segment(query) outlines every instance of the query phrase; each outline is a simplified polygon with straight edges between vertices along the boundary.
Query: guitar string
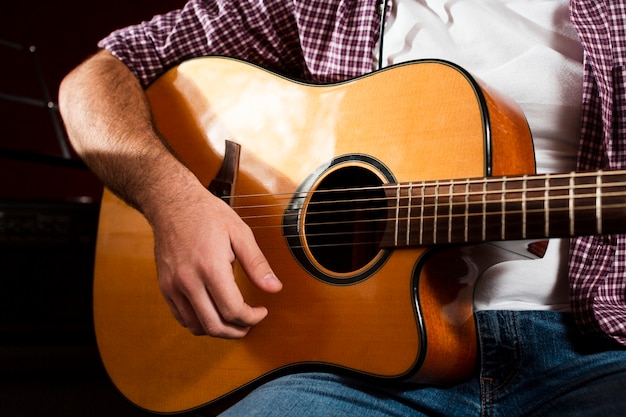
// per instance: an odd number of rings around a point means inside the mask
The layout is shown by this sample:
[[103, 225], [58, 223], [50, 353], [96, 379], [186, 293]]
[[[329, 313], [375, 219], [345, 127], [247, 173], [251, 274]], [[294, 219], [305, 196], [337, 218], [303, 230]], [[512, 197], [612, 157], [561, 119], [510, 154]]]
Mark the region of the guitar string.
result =
[[[401, 187], [408, 189], [417, 185], [440, 189], [454, 184], [461, 188], [467, 185], [500, 184], [505, 181], [509, 184], [522, 183], [522, 188], [507, 189], [506, 192], [522, 192], [524, 188], [524, 183], [535, 181], [543, 181], [547, 176], [502, 177], [476, 178], [444, 181], [442, 180], [432, 181], [399, 183]], [[337, 193], [336, 194], [352, 192], [373, 191], [388, 189], [395, 190], [399, 184], [382, 184], [382, 185], [363, 187], [341, 188], [291, 192], [268, 194], [256, 194], [234, 195], [228, 197], [240, 199], [250, 198], [280, 198], [291, 199], [295, 196], [300, 199], [304, 199], [313, 194]], [[569, 183], [558, 186], [552, 186], [548, 189], [544, 186], [528, 188], [526, 192], [565, 191], [589, 188], [597, 189], [597, 182], [586, 184], [577, 184], [572, 187]], [[323, 204], [344, 203], [366, 201], [373, 201], [369, 198], [362, 199], [336, 200], [327, 200], [316, 202], [310, 204]], [[603, 171], [600, 176], [608, 177], [626, 175], [626, 170], [610, 172]], [[601, 184], [601, 188], [624, 186], [626, 182], [606, 182]], [[569, 181], [571, 174], [564, 174], [560, 175], [550, 174], [550, 180], [564, 179]], [[578, 173], [577, 178], [593, 178], [600, 177], [598, 173]], [[488, 190], [486, 194], [499, 196], [504, 193], [499, 189]], [[481, 196], [485, 193], [481, 190], [474, 192], [469, 192], [470, 196]], [[383, 201], [397, 198], [393, 196], [377, 200]], [[453, 194], [465, 197], [466, 192]], [[560, 195], [549, 199], [560, 199], [564, 196]], [[265, 206], [248, 206], [252, 209]], [[444, 197], [450, 195], [443, 193]]]
[[[342, 232], [306, 233], [308, 239], [321, 237], [330, 238], [340, 236], [353, 236], [365, 235], [369, 236], [376, 231], [374, 229], [367, 231], [358, 231]], [[310, 247], [335, 246], [348, 245], [352, 246], [376, 244], [382, 244], [381, 240], [372, 241], [364, 240], [359, 240], [355, 241], [351, 240], [350, 243], [341, 244], [336, 241], [326, 244], [322, 244], [306, 245]], [[261, 226], [249, 225], [255, 233], [263, 230], [274, 229], [283, 229], [282, 224], [274, 224]], [[471, 239], [471, 235], [463, 240], [454, 241], [458, 243], [473, 242], [479, 242], [489, 240], [506, 240], [494, 238]], [[618, 209], [626, 209], [626, 204], [615, 204], [609, 206], [609, 208]], [[560, 213], [568, 212], [568, 208], [553, 209], [553, 212]], [[320, 225], [330, 227], [330, 226], [343, 224], [336, 222], [332, 223], [317, 224]], [[300, 234], [284, 235], [285, 238], [295, 238], [300, 237]], [[584, 210], [595, 210], [595, 206], [589, 206], [581, 208]], [[427, 244], [432, 243], [428, 240], [424, 239], [419, 244]], [[478, 217], [482, 220], [483, 216], [479, 214], [468, 216], [471, 217]], [[387, 222], [386, 218], [382, 218], [374, 221], [381, 222]], [[563, 237], [566, 233], [559, 233], [553, 237]], [[365, 223], [365, 221], [351, 221], [350, 224], [359, 223]], [[262, 240], [262, 235], [258, 235], [256, 240]], [[420, 228], [418, 232], [422, 231], [423, 229], [430, 230], [429, 228]], [[421, 219], [417, 217], [412, 217], [410, 220]], [[292, 247], [300, 248], [304, 246], [296, 245]], [[547, 233], [548, 236], [540, 236], [542, 237], [552, 237]], [[514, 239], [513, 240], [521, 239], [521, 236]], [[438, 242], [441, 243], [453, 243], [451, 242]], [[539, 209], [537, 213], [543, 213]], [[368, 223], [373, 222], [369, 219]], [[347, 222], [342, 223], [347, 225]], [[410, 244], [405, 245], [410, 247]]]
[[[309, 240], [312, 238], [327, 238], [347, 236], [353, 237], [357, 237], [361, 235], [365, 235], [369, 236], [376, 231], [374, 230], [368, 231], [356, 231], [331, 233], [327, 232], [321, 233], [305, 233]], [[311, 248], [329, 246], [348, 246], [371, 245], [373, 244], [385, 246], [383, 241], [379, 240], [352, 240], [348, 243], [341, 243], [336, 241], [326, 244], [307, 244], [306, 246]], [[508, 239], [494, 237], [473, 239], [470, 236], [462, 240], [450, 242], [441, 241], [437, 243], [466, 243], [488, 241], [506, 240]], [[283, 225], [275, 224], [274, 225], [258, 226], [250, 225], [251, 229], [257, 233], [262, 230], [273, 229], [282, 229]], [[403, 246], [415, 246], [435, 244], [428, 239], [424, 239], [417, 243], [408, 242]], [[560, 237], [569, 236], [565, 233], [559, 233], [552, 236], [548, 233], [547, 236], [540, 236], [541, 238], [556, 237]], [[626, 204], [620, 204], [616, 205], [611, 205], [610, 208], [621, 209], [626, 209]], [[284, 235], [285, 238], [300, 238], [300, 234]], [[553, 210], [556, 212], [568, 212], [567, 208]], [[303, 248], [305, 245], [289, 245], [295, 248]], [[509, 240], [515, 240], [522, 239], [522, 236], [516, 237]], [[596, 206], [588, 206], [587, 209], [594, 210]], [[379, 219], [378, 222], [386, 222], [388, 219]], [[263, 240], [262, 237], [257, 236], [257, 240]], [[415, 216], [410, 219], [420, 219]], [[327, 222], [326, 226], [332, 225]], [[417, 231], [420, 232], [422, 228]], [[430, 229], [426, 229], [428, 232]]]
[[[336, 226], [344, 224], [365, 224], [373, 222], [388, 222], [388, 217], [381, 218], [376, 219], [343, 221], [316, 223], [308, 223], [307, 226]], [[449, 217], [449, 211], [439, 216], [430, 216], [418, 217], [420, 216], [399, 217], [399, 221], [405, 221], [422, 219], [429, 220], [437, 220]], [[522, 210], [511, 210], [505, 212], [497, 211], [486, 213], [489, 216], [498, 217], [502, 215], [507, 215], [523, 214]], [[482, 219], [484, 213], [456, 214], [452, 214], [453, 219], [462, 219], [476, 217]], [[582, 211], [586, 210], [596, 212], [596, 204], [577, 207], [577, 210]], [[608, 209], [621, 209], [626, 208], [626, 203], [604, 205]], [[569, 207], [551, 209], [551, 213], [570, 212]], [[260, 230], [264, 228], [283, 227], [282, 225], [277, 225], [255, 226], [252, 228]], [[544, 209], [536, 209], [525, 212], [528, 214], [544, 214]], [[255, 220], [259, 217], [251, 216], [246, 220]], [[273, 217], [277, 217], [283, 218], [285, 215], [273, 215]], [[328, 213], [333, 214], [333, 212], [328, 212]]]
[[[524, 214], [543, 213], [545, 210], [541, 209], [521, 210], [497, 211], [485, 213], [482, 209], [480, 213], [470, 213], [469, 217], [478, 217], [483, 218], [485, 214], [492, 216], [497, 216], [507, 214]], [[282, 228], [282, 225], [254, 226], [253, 221], [260, 219], [266, 219], [274, 217], [284, 218], [285, 214], [266, 214], [264, 215], [242, 216], [242, 218], [250, 223], [250, 227], [254, 230], [260, 230], [270, 228]], [[319, 226], [332, 226], [349, 223], [351, 224], [387, 221], [387, 217], [378, 219], [359, 220], [347, 222], [337, 222], [309, 223], [306, 225], [310, 227]], [[597, 199], [597, 184], [584, 184], [574, 187], [580, 189], [589, 189], [594, 190], [592, 194], [575, 195], [575, 198], [582, 199], [587, 198], [592, 199]], [[322, 212], [320, 214], [331, 214], [348, 213], [356, 211], [368, 211], [385, 209], [382, 207], [353, 210], [333, 210]], [[237, 210], [268, 208], [277, 207], [284, 208], [285, 204], [271, 205], [266, 204], [264, 205], [236, 207]], [[517, 203], [522, 201], [526, 204], [533, 201], [545, 201], [545, 198], [522, 198], [520, 199], [511, 199], [511, 204]], [[468, 215], [452, 213], [449, 210], [444, 216], [448, 218], [451, 223], [453, 218], [461, 218], [468, 219]], [[619, 188], [625, 185], [623, 182], [603, 184], [602, 188], [606, 189]], [[595, 203], [594, 205], [577, 206], [577, 210], [599, 210]], [[336, 190], [329, 190], [319, 191], [304, 192], [296, 193], [300, 196], [313, 193], [328, 192], [328, 193], [339, 192]], [[307, 234], [310, 238], [318, 236], [323, 236], [330, 237], [339, 235], [342, 233], [325, 233], [311, 235]], [[420, 225], [424, 220], [424, 216], [401, 217], [400, 220], [407, 221], [414, 219], [420, 219]], [[604, 197], [619, 196], [623, 196], [624, 192], [603, 192]], [[339, 201], [348, 202], [352, 200], [336, 200], [334, 201], [312, 202], [310, 204], [334, 204]], [[570, 200], [571, 195], [559, 195], [561, 196], [552, 197], [551, 200]], [[624, 208], [625, 204], [606, 204], [603, 208]], [[461, 203], [452, 203], [448, 205], [452, 211], [452, 207], [461, 205], [467, 209], [467, 202], [466, 199]], [[551, 208], [551, 213], [558, 212], [568, 211], [569, 207]], [[243, 196], [237, 196], [237, 198], [246, 198], [265, 197], [261, 194], [255, 195]], [[374, 231], [356, 232], [352, 231], [349, 235], [369, 234]], [[436, 215], [432, 216], [426, 216], [426, 220], [432, 220], [434, 224], [439, 216]], [[490, 191], [491, 195], [501, 195], [501, 192]], [[481, 205], [483, 202], [472, 202], [471, 205]], [[546, 187], [539, 187], [535, 191], [540, 192]], [[562, 190], [566, 190], [572, 187], [557, 187]], [[477, 183], [483, 183], [485, 179], [479, 181], [471, 180]], [[472, 194], [482, 196], [482, 192]], [[376, 243], [374, 242], [362, 242], [366, 244]], [[294, 213], [293, 216], [298, 216], [298, 213]], [[414, 186], [412, 183], [406, 187]], [[369, 201], [366, 199], [361, 199], [361, 201]], [[408, 205], [401, 208], [408, 208]], [[428, 207], [434, 207], [434, 204]], [[462, 192], [460, 195], [465, 196]], [[497, 180], [488, 179], [492, 181]], [[499, 201], [493, 203], [499, 203]]]
[[[537, 202], [551, 200], [552, 201], [589, 198], [597, 198], [598, 184], [580, 184], [573, 187], [568, 186], [538, 187], [530, 189], [518, 189], [508, 190], [507, 194], [521, 194], [522, 198], [508, 198], [508, 203]], [[478, 196], [482, 198], [485, 194], [498, 197], [503, 195], [502, 190], [487, 190], [489, 191], [463, 192], [450, 194], [442, 193], [437, 194], [439, 198], [452, 198], [453, 202], [458, 199], [456, 206], [464, 206], [468, 204], [467, 197]], [[396, 201], [396, 196], [391, 197], [343, 199], [316, 201], [310, 201], [307, 207], [326, 205], [333, 205], [345, 203], [355, 203]], [[342, 194], [347, 192], [390, 188], [386, 186], [348, 189], [318, 190], [297, 193], [299, 200], [315, 194]], [[291, 199], [294, 194], [283, 193], [281, 194], [262, 194], [234, 195], [229, 197], [236, 199], [251, 199], [260, 198]], [[270, 209], [274, 207], [282, 208], [290, 204], [278, 204], [239, 205], [235, 208], [242, 210], [248, 210]], [[562, 194], [545, 196], [546, 192], [567, 191], [573, 188], [579, 190], [591, 190], [591, 194]], [[601, 190], [619, 189], [626, 186], [626, 182], [602, 183]], [[602, 192], [603, 197], [619, 196], [625, 194], [619, 192]], [[542, 197], [523, 197], [523, 194], [534, 193], [540, 194], [544, 193]], [[501, 197], [487, 201], [495, 204], [501, 203]], [[382, 208], [382, 205], [370, 208], [360, 210], [376, 210]], [[324, 213], [341, 213], [341, 210], [331, 210]], [[415, 183], [402, 186], [408, 189], [414, 187]], [[482, 201], [470, 201], [469, 204], [482, 204]], [[434, 198], [435, 194], [425, 194], [426, 198]], [[408, 194], [402, 198], [405, 200], [409, 198]], [[426, 206], [435, 207], [435, 204]]]
[[[569, 201], [572, 197], [569, 193], [565, 194], [551, 195], [546, 196], [547, 192], [568, 191], [573, 188], [579, 191], [584, 190], [591, 190], [591, 194], [575, 194], [573, 198], [578, 199], [593, 198], [597, 200], [598, 191], [598, 184], [592, 183], [573, 186], [564, 185], [560, 186], [512, 189], [507, 189], [507, 194], [519, 194], [521, 198], [506, 198], [509, 204], [540, 202], [548, 200], [555, 201]], [[326, 190], [317, 190], [295, 193], [232, 195], [231, 198], [239, 200], [246, 199], [277, 199], [292, 200], [293, 196], [297, 195], [298, 199], [305, 200], [311, 195], [330, 194], [342, 194], [354, 191], [373, 191], [388, 188], [397, 188], [397, 185], [383, 185], [376, 187], [369, 187]], [[438, 192], [437, 198], [452, 199], [452, 204], [446, 207], [464, 207], [468, 204], [467, 197], [473, 197], [496, 196], [496, 199], [488, 199], [488, 203], [501, 205], [503, 193], [499, 188], [495, 190], [451, 193]], [[377, 198], [356, 198], [352, 199], [346, 198], [318, 201], [309, 201], [306, 207], [313, 207], [327, 205], [366, 203], [384, 203], [397, 200], [396, 196]], [[280, 204], [247, 204], [235, 206], [239, 210], [254, 210], [278, 208], [282, 209], [292, 204], [278, 203]], [[610, 192], [609, 189], [619, 189], [626, 186], [626, 182], [603, 183], [601, 188], [608, 191], [602, 193], [603, 197], [611, 197], [623, 195], [623, 191]], [[359, 211], [379, 210], [389, 206], [383, 205], [361, 209]], [[322, 213], [327, 214], [338, 214], [354, 210], [330, 210]], [[400, 186], [408, 190], [415, 186], [416, 182]], [[469, 201], [469, 205], [482, 205], [482, 200]], [[436, 194], [425, 194], [425, 199], [434, 199]], [[441, 204], [425, 204], [426, 208], [433, 208]], [[441, 189], [445, 182], [438, 185], [433, 183], [432, 187]], [[457, 182], [458, 188], [466, 187], [465, 183]], [[492, 211], [496, 213], [513, 212], [505, 209], [504, 211]], [[527, 197], [533, 193], [540, 195], [540, 197]], [[257, 215], [252, 217], [263, 217], [276, 215]], [[407, 193], [402, 199], [406, 201], [409, 197]], [[474, 184], [482, 184], [482, 182], [474, 182]], [[401, 206], [400, 208], [408, 208], [408, 206]], [[245, 220], [248, 216], [243, 215]]]

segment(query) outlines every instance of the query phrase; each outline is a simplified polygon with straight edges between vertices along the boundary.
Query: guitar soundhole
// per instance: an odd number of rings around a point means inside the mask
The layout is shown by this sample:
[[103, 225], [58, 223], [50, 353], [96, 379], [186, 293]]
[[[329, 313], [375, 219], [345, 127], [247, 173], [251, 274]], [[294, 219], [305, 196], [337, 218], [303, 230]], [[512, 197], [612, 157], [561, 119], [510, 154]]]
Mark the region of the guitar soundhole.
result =
[[324, 281], [336, 284], [348, 284], [364, 280], [383, 264], [388, 252], [380, 248], [388, 210], [385, 193], [381, 185], [393, 180], [391, 174], [379, 161], [363, 155], [339, 157], [329, 166], [322, 168], [311, 175], [294, 196], [289, 207], [286, 211], [283, 224], [284, 233], [293, 254], [303, 267], [314, 276]]
[[379, 252], [379, 246], [382, 236], [386, 211], [385, 195], [380, 186], [382, 181], [369, 170], [359, 167], [347, 167], [334, 172], [324, 178], [313, 194], [307, 207], [304, 225], [305, 234], [308, 247], [315, 260], [326, 269], [339, 273], [347, 273], [361, 269], [371, 262]]

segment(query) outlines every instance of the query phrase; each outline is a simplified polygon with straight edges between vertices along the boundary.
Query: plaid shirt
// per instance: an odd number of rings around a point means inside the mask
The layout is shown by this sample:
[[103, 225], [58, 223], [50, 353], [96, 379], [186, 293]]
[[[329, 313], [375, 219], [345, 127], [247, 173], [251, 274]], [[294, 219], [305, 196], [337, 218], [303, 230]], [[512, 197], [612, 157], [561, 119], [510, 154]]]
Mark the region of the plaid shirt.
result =
[[[145, 87], [167, 69], [188, 58], [207, 55], [226, 55], [246, 60], [296, 79], [318, 82], [339, 81], [372, 71], [372, 54], [378, 38], [381, 0], [309, 0], [305, 1], [261, 0], [255, 2], [220, 0], [190, 0], [182, 9], [154, 18], [150, 21], [114, 32], [100, 43], [129, 66]], [[626, 168], [626, 91], [624, 63], [626, 59], [626, 6], [623, 0], [571, 0], [571, 14], [585, 51], [585, 67], [582, 130], [579, 160], [579, 169]], [[570, 263], [571, 303], [579, 326], [588, 333], [607, 334], [626, 346], [626, 236], [612, 236], [584, 237], [572, 239]]]
[[[583, 98], [582, 130], [578, 165], [578, 169], [626, 169], [626, 74], [624, 66], [626, 62], [626, 3], [622, 0], [570, 0], [571, 19], [576, 27], [585, 52]], [[572, 306], [579, 325], [588, 332], [604, 332], [626, 345], [626, 235], [584, 237], [572, 239], [570, 262], [570, 279]]]

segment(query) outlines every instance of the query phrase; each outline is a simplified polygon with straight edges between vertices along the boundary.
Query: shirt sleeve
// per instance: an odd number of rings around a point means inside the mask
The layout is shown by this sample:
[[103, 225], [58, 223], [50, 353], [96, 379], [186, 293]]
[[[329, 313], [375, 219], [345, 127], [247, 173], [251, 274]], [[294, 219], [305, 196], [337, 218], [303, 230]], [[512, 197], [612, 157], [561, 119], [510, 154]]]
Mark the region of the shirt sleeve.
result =
[[307, 77], [299, 41], [298, 28], [289, 2], [272, 2], [272, 7], [259, 6], [258, 2], [239, 2], [224, 0], [189, 0], [183, 8], [162, 15], [158, 15], [147, 21], [115, 31], [98, 43], [99, 47], [106, 49], [127, 65], [145, 88], [149, 85], [160, 75], [168, 69], [189, 58], [211, 55], [229, 56], [247, 60], [275, 71], [298, 78]]

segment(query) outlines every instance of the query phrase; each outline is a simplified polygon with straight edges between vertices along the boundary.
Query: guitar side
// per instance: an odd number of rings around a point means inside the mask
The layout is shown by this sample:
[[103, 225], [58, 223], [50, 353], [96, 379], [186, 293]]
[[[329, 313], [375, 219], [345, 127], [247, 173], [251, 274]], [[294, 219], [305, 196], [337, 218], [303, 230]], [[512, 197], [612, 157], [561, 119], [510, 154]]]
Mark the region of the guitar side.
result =
[[[442, 62], [430, 61], [405, 65], [339, 84], [320, 86], [297, 83], [235, 60], [214, 57], [188, 61], [173, 69], [149, 88], [148, 95], [157, 124], [167, 140], [203, 184], [208, 185], [220, 167], [226, 139], [242, 145], [236, 196], [259, 195], [263, 204], [249, 204], [244, 197], [235, 197], [232, 206], [250, 225], [262, 250], [285, 285], [280, 294], [267, 296], [254, 288], [236, 264], [236, 278], [248, 303], [266, 305], [271, 314], [242, 340], [234, 341], [192, 336], [174, 320], [157, 286], [151, 229], [142, 216], [105, 190], [99, 227], [94, 285], [94, 317], [99, 351], [111, 379], [125, 396], [140, 407], [157, 412], [179, 412], [216, 401], [264, 377], [302, 367], [326, 366], [388, 380], [406, 379], [438, 383], [460, 379], [473, 369], [476, 353], [475, 331], [471, 305], [472, 283], [466, 274], [453, 274], [447, 279], [427, 265], [434, 252], [427, 248], [393, 250], [382, 261], [364, 265], [358, 271], [338, 272], [332, 284], [313, 275], [294, 257], [286, 239], [283, 218], [289, 198], [306, 183], [315, 184], [315, 173], [333, 171], [332, 161], [343, 155], [356, 155], [347, 165], [362, 164], [359, 155], [373, 156], [398, 181], [446, 179], [533, 172], [532, 144], [520, 111], [477, 87], [464, 73]], [[313, 268], [325, 269], [313, 259]]]

